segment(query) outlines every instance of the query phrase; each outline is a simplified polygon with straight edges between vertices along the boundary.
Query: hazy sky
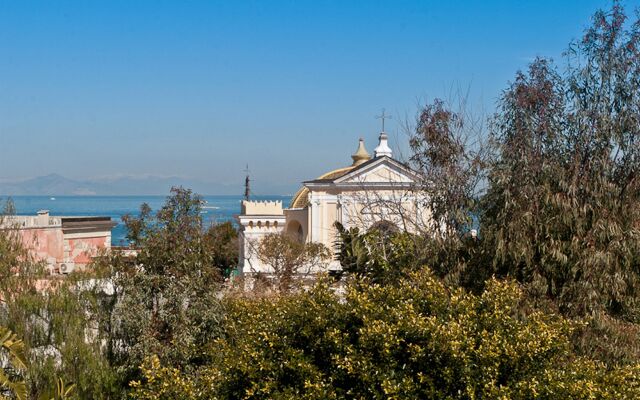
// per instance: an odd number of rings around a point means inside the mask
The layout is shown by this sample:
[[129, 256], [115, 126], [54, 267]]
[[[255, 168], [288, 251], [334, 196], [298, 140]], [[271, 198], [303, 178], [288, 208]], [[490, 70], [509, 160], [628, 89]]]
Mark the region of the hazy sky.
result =
[[[249, 164], [255, 181], [290, 183], [310, 179], [327, 170], [349, 164], [359, 136], [365, 137], [368, 150], [373, 150], [380, 127], [375, 117], [383, 106], [396, 118], [386, 125], [392, 137], [398, 130], [398, 118], [415, 115], [417, 101], [450, 95], [453, 87], [470, 88], [470, 99], [489, 109], [515, 73], [537, 55], [559, 58], [570, 40], [579, 37], [596, 9], [610, 6], [610, 1], [577, 0], [573, 1], [280, 1], [54, 1], [0, 0], [0, 179], [26, 178], [55, 172], [73, 178], [147, 174], [174, 175], [225, 183], [241, 182], [245, 163]], [[639, 2], [625, 1], [628, 11]]]

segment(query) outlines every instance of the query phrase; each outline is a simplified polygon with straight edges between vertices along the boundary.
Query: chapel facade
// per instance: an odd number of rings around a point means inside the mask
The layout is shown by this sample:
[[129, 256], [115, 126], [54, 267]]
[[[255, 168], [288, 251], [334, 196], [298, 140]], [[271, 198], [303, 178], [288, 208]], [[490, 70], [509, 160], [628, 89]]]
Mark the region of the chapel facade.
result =
[[[424, 196], [416, 187], [419, 182], [419, 174], [393, 157], [386, 132], [382, 132], [372, 157], [366, 150], [363, 139], [359, 140], [358, 148], [352, 156], [351, 165], [329, 171], [315, 179], [303, 182], [303, 186], [294, 196], [288, 208], [284, 208], [280, 201], [243, 201], [237, 220], [240, 228], [240, 246], [239, 273], [246, 275], [258, 273], [270, 274], [270, 267], [259, 261], [257, 250], [261, 239], [272, 233], [284, 233], [302, 242], [318, 242], [333, 250], [337, 236], [336, 221], [346, 228], [356, 227], [363, 231], [384, 224], [395, 229], [413, 232], [431, 223], [431, 214], [425, 206]], [[330, 270], [340, 270], [340, 263], [333, 259], [326, 267]]]

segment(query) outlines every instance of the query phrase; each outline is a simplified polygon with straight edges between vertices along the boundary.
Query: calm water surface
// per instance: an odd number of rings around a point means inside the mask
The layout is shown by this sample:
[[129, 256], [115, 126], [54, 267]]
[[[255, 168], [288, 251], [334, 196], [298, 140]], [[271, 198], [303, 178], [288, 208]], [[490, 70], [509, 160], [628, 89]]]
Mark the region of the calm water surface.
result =
[[[131, 214], [137, 215], [141, 204], [146, 202], [154, 211], [159, 209], [164, 203], [166, 196], [58, 196], [54, 198], [47, 196], [12, 196], [17, 215], [35, 215], [38, 210], [49, 210], [52, 216], [110, 216], [118, 225], [112, 230], [112, 244], [117, 245], [124, 245], [126, 232], [121, 219], [122, 215]], [[202, 196], [208, 202], [204, 205], [202, 213], [206, 224], [233, 220], [233, 215], [240, 213], [241, 196], [217, 196]], [[288, 206], [291, 196], [256, 196], [254, 200], [277, 200], [282, 201], [284, 207]], [[2, 204], [7, 199], [2, 197]]]

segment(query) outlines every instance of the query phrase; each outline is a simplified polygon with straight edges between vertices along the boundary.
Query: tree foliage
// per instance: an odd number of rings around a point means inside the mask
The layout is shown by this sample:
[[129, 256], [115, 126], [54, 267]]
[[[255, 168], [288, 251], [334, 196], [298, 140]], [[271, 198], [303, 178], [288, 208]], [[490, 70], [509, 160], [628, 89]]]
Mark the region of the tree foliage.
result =
[[288, 234], [267, 234], [257, 244], [256, 254], [260, 262], [269, 267], [273, 279], [264, 283], [275, 286], [278, 291], [285, 293], [290, 291], [302, 282], [299, 278], [316, 273], [324, 268], [331, 257], [330, 250], [320, 243], [303, 242]]
[[[481, 133], [465, 111], [455, 111], [446, 103], [438, 100], [422, 109], [411, 139], [412, 163], [423, 172], [424, 182], [421, 188], [437, 221], [447, 227], [436, 234], [426, 232], [419, 259], [448, 281], [480, 293], [491, 276], [514, 278], [524, 285], [527, 295], [541, 306], [558, 310], [566, 316], [590, 318], [591, 323], [575, 341], [583, 350], [609, 362], [630, 362], [640, 359], [640, 348], [636, 345], [640, 331], [640, 179], [640, 19], [630, 21], [619, 3], [615, 2], [610, 10], [597, 12], [582, 38], [572, 43], [567, 51], [565, 68], [558, 70], [550, 60], [539, 58], [524, 72], [519, 72], [499, 100], [498, 109], [489, 124], [489, 147], [482, 146]], [[469, 223], [475, 218], [479, 227], [479, 240], [468, 240]], [[607, 335], [610, 339], [600, 344], [597, 335]]]
[[139, 367], [146, 357], [155, 354], [166, 364], [188, 369], [202, 363], [205, 356], [203, 349], [217, 334], [220, 317], [219, 290], [224, 272], [234, 268], [237, 261], [236, 233], [230, 224], [219, 224], [203, 230], [201, 215], [201, 199], [185, 189], [174, 189], [163, 208], [154, 213], [146, 205], [142, 205], [140, 216], [125, 218], [135, 253], [110, 252], [98, 257], [87, 271], [76, 272], [63, 278], [47, 275], [39, 262], [31, 258], [16, 229], [0, 229], [0, 295], [3, 301], [0, 310], [0, 323], [9, 327], [24, 339], [31, 363], [25, 376], [31, 397], [59, 398], [63, 395], [97, 399], [125, 398], [129, 381], [138, 375]]
[[42, 262], [34, 258], [29, 249], [30, 243], [25, 243], [19, 231], [12, 221], [13, 206], [9, 203], [0, 219], [4, 221], [0, 235], [0, 325], [4, 325], [19, 337], [24, 347], [24, 354], [28, 367], [23, 374], [29, 398], [36, 398], [55, 393], [55, 387], [64, 376], [64, 382], [76, 382], [78, 390], [73, 393], [86, 398], [113, 398], [113, 393], [117, 391], [113, 372], [100, 350], [100, 342], [87, 340], [88, 335], [95, 327], [96, 320], [94, 302], [96, 293], [91, 290], [77, 291], [79, 276], [71, 276], [65, 280], [48, 275]]
[[419, 244], [424, 242], [421, 237], [401, 231], [387, 231], [375, 228], [363, 233], [356, 227], [346, 229], [341, 223], [335, 223], [338, 235], [335, 245], [337, 257], [341, 264], [343, 273], [376, 283], [388, 283], [396, 281], [410, 271], [418, 267], [420, 262]]
[[424, 208], [429, 209], [433, 222], [429, 224], [416, 224], [415, 233], [420, 235], [419, 241], [414, 235], [413, 242], [414, 265], [429, 265], [439, 275], [449, 282], [479, 291], [484, 283], [493, 274], [485, 268], [487, 260], [479, 247], [479, 243], [471, 232], [478, 229], [481, 202], [486, 190], [486, 176], [491, 158], [491, 147], [487, 144], [486, 124], [482, 116], [474, 115], [465, 96], [446, 101], [437, 98], [420, 109], [414, 125], [407, 128], [411, 153], [409, 160], [413, 168], [419, 172], [415, 188]]
[[[121, 399], [129, 394], [138, 399], [284, 399], [401, 398], [498, 399], [568, 398], [629, 399], [640, 398], [640, 228], [640, 20], [630, 21], [617, 1], [609, 11], [595, 14], [591, 28], [567, 50], [567, 67], [559, 71], [550, 60], [537, 59], [504, 90], [490, 125], [490, 154], [481, 139], [482, 127], [462, 107], [456, 111], [438, 99], [420, 111], [410, 142], [412, 165], [422, 173], [421, 190], [436, 223], [421, 232], [410, 233], [375, 229], [366, 232], [338, 227], [337, 255], [348, 277], [335, 288], [325, 279], [310, 287], [296, 286], [296, 274], [314, 272], [330, 258], [329, 250], [318, 244], [304, 243], [286, 235], [269, 235], [256, 245], [259, 261], [270, 266], [278, 290], [256, 297], [221, 292], [221, 283], [238, 265], [237, 234], [231, 223], [202, 227], [202, 198], [176, 187], [158, 212], [143, 204], [139, 215], [124, 217], [133, 254], [108, 253], [97, 259], [88, 272], [73, 274], [63, 280], [45, 276], [42, 264], [31, 257], [17, 230], [0, 218], [0, 327], [0, 397]], [[479, 236], [468, 235], [473, 224], [479, 224]]]
[[15, 333], [4, 327], [0, 326], [0, 356], [3, 365], [0, 369], [0, 398], [15, 398], [21, 400], [27, 400], [27, 386], [24, 379], [27, 367], [27, 361], [24, 343], [19, 339]]
[[62, 378], [58, 378], [56, 385], [49, 393], [45, 393], [38, 398], [41, 400], [65, 400], [73, 398], [75, 393], [76, 385], [66, 383]]
[[343, 298], [324, 281], [305, 292], [273, 297], [228, 299], [223, 336], [211, 343], [212, 362], [193, 375], [178, 374], [152, 362], [145, 365], [145, 378], [135, 384], [134, 397], [141, 399], [180, 398], [181, 394], [172, 393], [172, 397], [158, 397], [153, 388], [189, 393], [194, 398], [243, 399], [377, 399], [389, 398], [404, 399], [461, 399], [478, 398], [493, 399], [574, 398], [631, 399], [640, 395], [640, 369], [636, 366], [608, 370], [601, 364], [574, 355], [567, 337], [575, 326], [560, 317], [537, 311], [524, 314], [521, 307], [522, 293], [514, 282], [491, 280], [482, 296], [470, 294], [462, 290], [446, 288], [427, 268], [413, 272], [393, 285], [351, 285]]
[[136, 217], [130, 216], [123, 218], [128, 229], [129, 238], [135, 247], [135, 256], [124, 256], [118, 253], [100, 259], [94, 266], [114, 291], [108, 298], [107, 309], [102, 311], [102, 328], [108, 342], [108, 351], [112, 364], [117, 367], [128, 381], [137, 375], [138, 368], [146, 357], [154, 353], [164, 363], [181, 368], [187, 368], [202, 362], [202, 347], [215, 336], [221, 313], [218, 294], [224, 273], [230, 268], [234, 259], [227, 248], [215, 252], [216, 240], [223, 240], [222, 246], [228, 246], [235, 238], [227, 226], [215, 227], [208, 231], [203, 230], [201, 213], [202, 199], [187, 189], [173, 188], [163, 207], [154, 214], [147, 205], [142, 205], [140, 215]]
[[481, 233], [486, 243], [486, 253], [492, 253], [493, 273], [499, 276], [512, 276], [522, 282], [535, 297], [552, 299], [562, 312], [568, 315], [596, 315], [599, 321], [608, 320], [603, 315], [639, 324], [640, 264], [640, 149], [640, 22], [629, 23], [622, 7], [616, 2], [609, 12], [598, 12], [582, 39], [572, 44], [567, 54], [568, 66], [565, 73], [559, 73], [549, 60], [537, 59], [526, 73], [518, 73], [515, 80], [503, 94], [491, 133], [497, 154], [490, 168], [488, 192], [483, 201]]
[[425, 234], [449, 234], [468, 229], [472, 223], [470, 214], [475, 208], [486, 159], [486, 150], [482, 139], [483, 125], [481, 120], [473, 117], [467, 108], [466, 100], [462, 99], [456, 110], [452, 109], [451, 105], [439, 99], [435, 99], [432, 103], [423, 107], [418, 116], [415, 128], [411, 134], [409, 142], [411, 150], [410, 162], [420, 173], [417, 189], [426, 194], [425, 198], [436, 224], [423, 230]]
[[205, 243], [207, 244], [208, 250], [212, 255], [213, 259], [213, 263], [220, 271], [224, 277], [230, 276], [237, 268], [238, 264], [239, 252], [238, 233], [232, 223], [228, 221], [221, 223], [213, 224], [205, 231]]

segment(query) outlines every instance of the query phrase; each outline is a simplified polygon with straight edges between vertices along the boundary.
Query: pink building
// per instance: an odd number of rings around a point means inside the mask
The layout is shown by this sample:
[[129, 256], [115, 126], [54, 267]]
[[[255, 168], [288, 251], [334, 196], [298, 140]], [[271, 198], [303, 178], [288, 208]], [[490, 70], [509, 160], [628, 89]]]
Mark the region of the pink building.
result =
[[49, 270], [54, 273], [69, 273], [77, 269], [81, 269], [90, 263], [91, 259], [103, 249], [111, 249], [111, 230], [117, 224], [108, 217], [51, 216], [48, 211], [44, 210], [38, 212], [36, 216], [13, 216], [5, 218], [5, 225], [18, 229], [23, 242], [36, 258], [45, 262]]

